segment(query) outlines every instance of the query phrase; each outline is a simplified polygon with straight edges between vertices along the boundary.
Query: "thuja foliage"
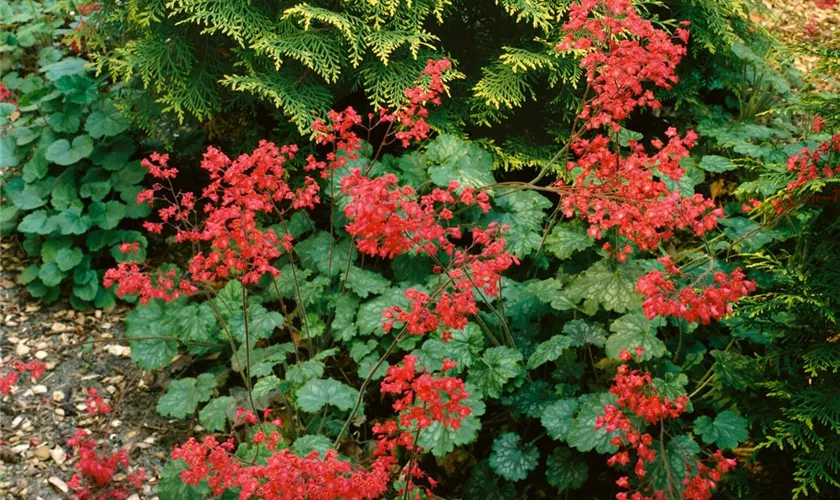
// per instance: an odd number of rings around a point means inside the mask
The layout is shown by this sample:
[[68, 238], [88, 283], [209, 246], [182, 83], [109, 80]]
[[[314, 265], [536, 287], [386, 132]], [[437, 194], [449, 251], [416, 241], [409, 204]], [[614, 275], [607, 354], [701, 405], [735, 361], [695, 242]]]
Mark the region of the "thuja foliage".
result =
[[[377, 107], [397, 105], [427, 58], [448, 56], [458, 69], [446, 77], [452, 80], [450, 106], [433, 114], [430, 122], [438, 131], [464, 133], [483, 140], [478, 144], [494, 154], [495, 165], [513, 169], [543, 165], [553, 157], [555, 140], [566, 140], [586, 85], [574, 54], [554, 51], [570, 1], [510, 1], [424, 0], [411, 2], [354, 0], [345, 2], [158, 0], [103, 2], [98, 19], [104, 28], [92, 34], [89, 44], [95, 48], [98, 68], [108, 68], [114, 76], [148, 92], [126, 92], [120, 106], [141, 126], [168, 141], [181, 122], [194, 126], [198, 121], [215, 142], [236, 137], [235, 145], [249, 138], [252, 144], [271, 135], [284, 139], [309, 132], [313, 111], [322, 116], [329, 109], [352, 103]], [[689, 21], [694, 35], [689, 56], [681, 69], [682, 82], [667, 98], [683, 106], [720, 98], [715, 93], [730, 95], [741, 87], [742, 67], [733, 43], [768, 39], [749, 22], [748, 3], [737, 0], [714, 2], [678, 1], [640, 5], [644, 16], [672, 29], [677, 21]]]
[[18, 277], [30, 294], [46, 302], [55, 301], [65, 291], [75, 307], [113, 307], [115, 294], [101, 287], [101, 269], [127, 257], [116, 250], [121, 242], [138, 242], [141, 248], [139, 258], [144, 255], [146, 240], [142, 233], [124, 229], [123, 221], [147, 216], [151, 209], [136, 202], [145, 173], [134, 158], [139, 146], [129, 134], [129, 123], [113, 105], [118, 92], [86, 68], [87, 61], [77, 55], [79, 47], [62, 44], [63, 37], [83, 28], [92, 8], [82, 8], [71, 14], [71, 6], [62, 2], [1, 2], [3, 71], [0, 93], [0, 166], [3, 170], [2, 230], [4, 235], [16, 230], [22, 237], [22, 245], [32, 262]]

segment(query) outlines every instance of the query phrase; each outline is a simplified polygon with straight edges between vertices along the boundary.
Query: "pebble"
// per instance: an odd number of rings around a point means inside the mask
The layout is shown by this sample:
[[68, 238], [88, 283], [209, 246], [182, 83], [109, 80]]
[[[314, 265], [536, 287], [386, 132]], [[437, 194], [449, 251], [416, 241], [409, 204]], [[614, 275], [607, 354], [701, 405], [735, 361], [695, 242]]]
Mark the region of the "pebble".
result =
[[39, 384], [31, 387], [31, 389], [34, 394], [45, 394], [48, 390], [46, 386]]
[[50, 450], [48, 446], [44, 445], [39, 447], [34, 450], [34, 455], [41, 459], [45, 459], [50, 457]]
[[59, 333], [67, 331], [71, 329], [69, 326], [63, 324], [58, 322], [54, 322], [51, 326], [51, 331], [57, 333]]
[[35, 357], [39, 360], [42, 360], [48, 357], [48, 353], [45, 351], [38, 351], [35, 353]]
[[55, 414], [62, 417], [65, 416], [65, 413], [64, 409], [60, 408], [56, 408], [55, 410]]
[[11, 448], [12, 453], [21, 454], [25, 451], [26, 451], [30, 448], [30, 444], [24, 443], [15, 446]]
[[11, 423], [12, 428], [16, 428], [23, 420], [24, 417], [19, 415], [13, 419], [12, 424]]
[[58, 402], [62, 401], [66, 398], [64, 392], [60, 391], [55, 391], [52, 393], [52, 397], [53, 401]]
[[21, 342], [17, 344], [15, 351], [15, 352], [18, 357], [28, 355], [31, 349], [22, 342]]
[[58, 465], [62, 465], [66, 460], [67, 456], [65, 450], [60, 446], [56, 445], [56, 447], [48, 452], [52, 458]]
[[55, 476], [51, 476], [48, 480], [48, 482], [63, 493], [69, 493], [69, 488], [65, 482], [59, 478]]

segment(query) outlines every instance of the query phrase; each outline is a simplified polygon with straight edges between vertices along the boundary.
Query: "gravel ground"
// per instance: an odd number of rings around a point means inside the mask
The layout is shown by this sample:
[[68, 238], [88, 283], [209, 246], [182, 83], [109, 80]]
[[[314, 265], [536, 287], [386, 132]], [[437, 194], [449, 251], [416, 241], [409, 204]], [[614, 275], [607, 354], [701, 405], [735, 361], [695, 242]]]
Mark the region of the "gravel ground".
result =
[[[66, 442], [78, 428], [91, 431], [102, 447], [112, 452], [121, 447], [129, 451], [132, 466], [144, 468], [150, 477], [143, 493], [134, 498], [154, 498], [156, 476], [174, 444], [188, 434], [187, 424], [181, 421], [167, 421], [156, 414], [155, 406], [167, 379], [166, 373], [152, 374], [138, 369], [129, 358], [131, 349], [118, 340], [123, 334], [123, 319], [127, 310], [75, 312], [66, 301], [44, 306], [31, 299], [14, 280], [18, 272], [28, 264], [20, 259], [14, 241], [0, 245], [0, 367], [0, 376], [10, 372], [12, 360], [27, 361], [38, 359], [46, 364], [48, 370], [35, 382], [27, 373], [20, 377], [12, 393], [0, 399], [0, 498], [43, 499], [72, 498], [66, 491], [66, 483], [72, 475], [77, 458]], [[87, 390], [94, 386], [114, 408], [109, 415], [90, 417], [85, 408]]]

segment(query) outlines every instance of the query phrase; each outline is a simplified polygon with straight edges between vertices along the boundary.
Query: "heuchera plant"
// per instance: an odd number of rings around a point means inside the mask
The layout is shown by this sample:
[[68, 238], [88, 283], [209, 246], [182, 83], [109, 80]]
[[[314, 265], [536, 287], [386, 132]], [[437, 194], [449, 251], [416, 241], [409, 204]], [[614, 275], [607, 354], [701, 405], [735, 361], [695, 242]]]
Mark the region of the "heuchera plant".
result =
[[[651, 87], [671, 88], [689, 36], [681, 26], [673, 36], [642, 19], [628, 0], [587, 0], [572, 7], [558, 50], [579, 53], [588, 87], [566, 148], [566, 173], [545, 187], [534, 183], [467, 184], [457, 181], [431, 189], [402, 184], [396, 174], [372, 175], [381, 148], [395, 143], [407, 147], [429, 136], [428, 106], [439, 104], [445, 89], [441, 76], [452, 67], [448, 60], [429, 61], [424, 72], [425, 83], [405, 91], [406, 105], [363, 117], [350, 107], [313, 122], [315, 144], [333, 150], [321, 159], [312, 154], [300, 161], [297, 145], [280, 146], [264, 141], [251, 153], [232, 159], [214, 147], [208, 148], [201, 163], [211, 182], [199, 193], [175, 191], [172, 180], [179, 174], [166, 154], [156, 154], [142, 162], [157, 183], [140, 193], [137, 201], [157, 207], [157, 219], [143, 225], [152, 234], [172, 233], [175, 241], [195, 248], [187, 269], [156, 270], [134, 261], [123, 261], [105, 274], [105, 287], [116, 286], [118, 295], [137, 295], [142, 305], [156, 299], [171, 303], [185, 296], [204, 295], [227, 337], [247, 392], [249, 408], [240, 410], [226, 440], [210, 436], [176, 447], [171, 458], [184, 461], [179, 477], [188, 485], [206, 484], [215, 496], [237, 487], [241, 498], [379, 498], [391, 489], [404, 498], [428, 497], [437, 482], [421, 469], [421, 436], [432, 427], [456, 432], [473, 412], [467, 401], [471, 393], [456, 362], [446, 357], [436, 370], [412, 354], [385, 368], [379, 394], [396, 397], [392, 416], [372, 423], [373, 449], [355, 462], [336, 453], [365, 402], [367, 386], [406, 340], [437, 334], [443, 347], [474, 320], [485, 332], [491, 330], [478, 311], [488, 309], [507, 339], [512, 339], [502, 312], [502, 274], [521, 263], [506, 245], [508, 226], [491, 220], [468, 228], [456, 221], [465, 210], [485, 214], [492, 210], [494, 189], [537, 189], [558, 195], [561, 214], [586, 222], [590, 239], [610, 239], [601, 247], [620, 265], [636, 251], [651, 252], [683, 231], [699, 237], [715, 228], [724, 211], [701, 193], [685, 197], [677, 187], [685, 172], [680, 163], [698, 138], [691, 130], [681, 138], [673, 127], [664, 133], [668, 141], [629, 141], [629, 152], [620, 146], [621, 121], [639, 107], [660, 108]], [[342, 195], [343, 226], [358, 251], [368, 258], [390, 260], [402, 256], [423, 256], [435, 265], [427, 288], [407, 287], [403, 303], [383, 306], [381, 328], [391, 341], [383, 355], [371, 363], [357, 391], [333, 379], [311, 377], [292, 402], [283, 394], [286, 415], [269, 423], [254, 400], [252, 352], [259, 337], [250, 311], [247, 288], [262, 283], [283, 297], [277, 279], [291, 272], [300, 330], [290, 328], [294, 352], [313, 338], [316, 318], [305, 312], [294, 254], [294, 239], [288, 225], [294, 214], [318, 209], [325, 194], [318, 178], [328, 181], [332, 234], [337, 187]], [[647, 482], [648, 469], [660, 463], [648, 426], [660, 426], [659, 446], [666, 447], [665, 424], [682, 416], [690, 403], [686, 395], [671, 398], [659, 393], [650, 373], [620, 365], [611, 392], [616, 398], [587, 430], [621, 431], [607, 445], [624, 448], [609, 459], [609, 466], [625, 467], [635, 458], [635, 479], [620, 477], [618, 498], [709, 498], [721, 478], [735, 463], [716, 451], [712, 468], [688, 455], [681, 484]], [[669, 257], [662, 257], [663, 272], [655, 269], [637, 280], [648, 320], [669, 316], [703, 324], [729, 314], [732, 303], [755, 289], [739, 269], [726, 274], [711, 267], [707, 274], [687, 276]], [[332, 442], [306, 453], [287, 450], [291, 438], [317, 422], [319, 436], [331, 405], [347, 413]], [[495, 447], [493, 464], [513, 464], [505, 477], [517, 481], [536, 465], [530, 443], [520, 447], [516, 436]], [[506, 345], [487, 349], [481, 363], [502, 365], [487, 394], [497, 398], [503, 384], [516, 375], [522, 355]], [[243, 335], [234, 337], [225, 312], [214, 301], [215, 290], [234, 279], [241, 283]], [[570, 345], [598, 344], [597, 329], [588, 337], [559, 336], [539, 346], [528, 363], [530, 369], [558, 358]], [[356, 130], [384, 130], [382, 144], [372, 159], [363, 158], [364, 143]], [[325, 273], [331, 277], [334, 269], [348, 279], [352, 263], [335, 261], [331, 238]], [[183, 383], [210, 388], [200, 401], [207, 401], [216, 382], [209, 374]], [[625, 345], [620, 360], [645, 359], [645, 348]], [[295, 407], [309, 413], [324, 413], [304, 427], [290, 411]], [[237, 448], [234, 428], [239, 424], [253, 427]], [[289, 173], [295, 164], [306, 173], [298, 182]], [[266, 220], [279, 220], [283, 231], [264, 227]], [[138, 246], [126, 242], [119, 250], [131, 254]], [[311, 352], [313, 362], [331, 354]], [[493, 359], [512, 351], [510, 361]]]

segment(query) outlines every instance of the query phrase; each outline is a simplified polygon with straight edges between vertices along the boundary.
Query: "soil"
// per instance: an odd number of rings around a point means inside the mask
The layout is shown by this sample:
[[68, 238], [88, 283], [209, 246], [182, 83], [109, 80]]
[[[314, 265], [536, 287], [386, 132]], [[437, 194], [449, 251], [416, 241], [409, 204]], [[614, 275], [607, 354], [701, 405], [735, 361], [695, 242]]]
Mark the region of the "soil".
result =
[[[131, 360], [128, 344], [120, 340], [123, 335], [123, 320], [129, 309], [120, 306], [112, 311], [97, 310], [77, 312], [65, 301], [43, 306], [33, 299], [14, 281], [19, 271], [29, 264], [22, 259], [15, 242], [5, 241], [0, 249], [0, 377], [11, 371], [11, 361], [41, 360], [48, 368], [36, 382], [27, 373], [20, 377], [12, 393], [0, 399], [0, 499], [52, 499], [75, 498], [64, 490], [74, 471], [78, 458], [66, 443], [77, 429], [87, 429], [100, 444], [101, 449], [113, 452], [121, 447], [128, 450], [132, 466], [146, 469], [149, 479], [142, 492], [131, 499], [155, 498], [157, 476], [173, 446], [189, 432], [186, 422], [165, 420], [156, 413], [155, 406], [166, 383], [166, 376], [157, 378], [137, 368]], [[107, 415], [89, 416], [86, 408], [87, 390], [95, 387], [114, 409]], [[116, 475], [115, 480], [125, 480], [124, 476]]]

